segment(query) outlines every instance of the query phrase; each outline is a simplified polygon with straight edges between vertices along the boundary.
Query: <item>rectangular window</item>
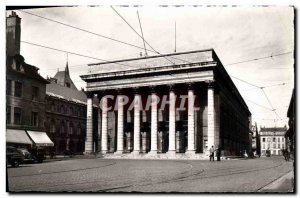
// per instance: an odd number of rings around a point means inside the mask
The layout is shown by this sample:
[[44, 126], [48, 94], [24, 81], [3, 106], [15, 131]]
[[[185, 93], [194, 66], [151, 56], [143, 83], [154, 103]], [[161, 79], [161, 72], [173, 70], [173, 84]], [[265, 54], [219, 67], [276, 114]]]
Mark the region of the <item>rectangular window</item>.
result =
[[6, 82], [6, 95], [12, 95], [11, 90], [12, 85], [12, 81], [7, 79]]
[[285, 147], [283, 143], [282, 145], [282, 149], [286, 148]]
[[265, 138], [262, 138], [262, 141], [265, 142]]
[[280, 149], [280, 144], [278, 144], [278, 149]]
[[15, 91], [14, 96], [17, 97], [22, 97], [22, 83], [17, 81], [15, 81], [15, 88], [14, 93]]
[[284, 142], [284, 138], [282, 138], [282, 142]]
[[273, 144], [273, 148], [276, 149], [276, 144]]
[[273, 142], [276, 142], [276, 138], [273, 138]]
[[20, 125], [21, 124], [22, 110], [21, 108], [15, 107], [14, 110], [14, 124]]
[[265, 144], [263, 144], [263, 149], [265, 149]]
[[278, 138], [278, 142], [280, 142], [280, 138]]
[[36, 112], [32, 112], [31, 115], [31, 126], [38, 126], [38, 113]]
[[37, 101], [39, 96], [39, 88], [34, 86], [32, 86], [32, 100], [33, 100]]
[[11, 124], [11, 106], [6, 106], [6, 122], [7, 124]]

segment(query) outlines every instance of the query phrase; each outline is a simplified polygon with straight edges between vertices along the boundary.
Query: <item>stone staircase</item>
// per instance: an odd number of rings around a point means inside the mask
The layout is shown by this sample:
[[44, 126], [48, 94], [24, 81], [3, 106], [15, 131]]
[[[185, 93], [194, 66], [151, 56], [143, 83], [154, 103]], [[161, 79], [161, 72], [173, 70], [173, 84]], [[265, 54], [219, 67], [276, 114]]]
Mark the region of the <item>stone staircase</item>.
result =
[[99, 156], [99, 157], [107, 159], [152, 159], [161, 160], [169, 159], [180, 160], [209, 160], [209, 156], [205, 155], [207, 154], [200, 153], [192, 154], [178, 153], [174, 154], [162, 153], [155, 154], [149, 153], [142, 153], [138, 154], [130, 153], [122, 154], [109, 153]]

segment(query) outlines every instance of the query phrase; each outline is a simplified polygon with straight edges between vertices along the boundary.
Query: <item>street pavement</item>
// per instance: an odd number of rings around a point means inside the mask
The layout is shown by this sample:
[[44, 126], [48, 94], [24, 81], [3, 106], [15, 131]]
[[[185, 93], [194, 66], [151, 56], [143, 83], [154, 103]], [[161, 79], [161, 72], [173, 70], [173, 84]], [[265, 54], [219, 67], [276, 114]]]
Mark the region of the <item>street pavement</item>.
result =
[[226, 160], [219, 162], [212, 162], [200, 160], [148, 160], [102, 159], [98, 158], [92, 159], [73, 159], [49, 162], [40, 164], [28, 164], [15, 168], [7, 168], [9, 192], [39, 191], [48, 192], [85, 192], [89, 191], [98, 192], [147, 192], [151, 193], [158, 192], [188, 192], [192, 193], [207, 192], [241, 192], [241, 193], [254, 192], [293, 192], [293, 180], [289, 179], [290, 182], [285, 182], [283, 187], [279, 185], [277, 190], [273, 188], [269, 191], [266, 187], [285, 175], [290, 174], [293, 169], [293, 162], [288, 162], [284, 161], [283, 157], [277, 157], [263, 158], [254, 159]]

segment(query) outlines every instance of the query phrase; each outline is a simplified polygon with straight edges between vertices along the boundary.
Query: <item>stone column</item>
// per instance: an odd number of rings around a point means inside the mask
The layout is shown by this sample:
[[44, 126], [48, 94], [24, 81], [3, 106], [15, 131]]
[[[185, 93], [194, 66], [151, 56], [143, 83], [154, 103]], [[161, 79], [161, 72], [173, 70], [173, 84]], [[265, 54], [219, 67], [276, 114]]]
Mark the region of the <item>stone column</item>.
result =
[[92, 108], [93, 98], [93, 94], [89, 93], [87, 95], [87, 117], [86, 132], [85, 149], [85, 154], [89, 154], [93, 152], [93, 113]]
[[124, 145], [123, 146], [124, 138], [124, 108], [123, 103], [124, 105], [124, 99], [122, 95], [118, 95], [117, 100], [118, 110], [117, 127], [117, 149], [116, 153], [119, 154], [123, 153]]
[[194, 110], [194, 104], [195, 100], [194, 91], [192, 85], [189, 85], [188, 96], [188, 146], [187, 153], [191, 154], [195, 154], [195, 127]]
[[101, 97], [101, 96], [102, 95], [98, 94], [99, 103], [98, 110], [98, 133], [97, 148], [97, 152], [101, 152], [102, 145], [101, 140], [102, 142], [102, 131], [101, 133], [102, 129], [101, 131], [102, 127], [102, 107], [100, 103]]
[[214, 104], [214, 91], [213, 82], [209, 82], [208, 87], [208, 96], [207, 101], [208, 105], [207, 116], [208, 124], [207, 135], [208, 141], [207, 147], [208, 145], [208, 150], [212, 147], [210, 146], [214, 146], [215, 150], [215, 121]]
[[157, 154], [157, 140], [158, 118], [158, 113], [157, 106], [158, 100], [156, 92], [154, 87], [152, 87], [151, 90], [152, 94], [151, 92], [151, 148], [150, 152], [153, 154]]
[[108, 101], [107, 97], [104, 96], [101, 101], [100, 105], [101, 105], [102, 116], [101, 127], [101, 152], [103, 153], [107, 153], [108, 149], [108, 144], [107, 146], [108, 138]]
[[137, 93], [137, 89], [134, 96], [134, 143], [133, 141], [134, 146], [133, 153], [136, 154], [140, 153], [140, 136], [141, 138], [140, 129], [140, 122], [141, 122], [140, 118], [140, 114], [141, 108], [140, 110], [141, 104], [141, 96]]
[[176, 152], [175, 144], [175, 140], [176, 136], [175, 135], [176, 126], [175, 111], [176, 113], [175, 107], [176, 97], [174, 91], [174, 87], [170, 87], [169, 98], [169, 146], [168, 153], [171, 154], [175, 154]]

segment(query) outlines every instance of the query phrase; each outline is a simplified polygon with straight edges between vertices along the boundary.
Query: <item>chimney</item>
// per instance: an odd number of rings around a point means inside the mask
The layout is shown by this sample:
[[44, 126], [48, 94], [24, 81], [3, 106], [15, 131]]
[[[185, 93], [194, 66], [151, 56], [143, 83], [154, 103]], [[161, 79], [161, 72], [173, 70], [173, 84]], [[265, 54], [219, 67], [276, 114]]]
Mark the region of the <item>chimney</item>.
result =
[[17, 12], [12, 11], [11, 15], [9, 15], [6, 19], [6, 54], [10, 56], [13, 56], [17, 54], [20, 54], [20, 46], [21, 28], [21, 18], [15, 13]]

